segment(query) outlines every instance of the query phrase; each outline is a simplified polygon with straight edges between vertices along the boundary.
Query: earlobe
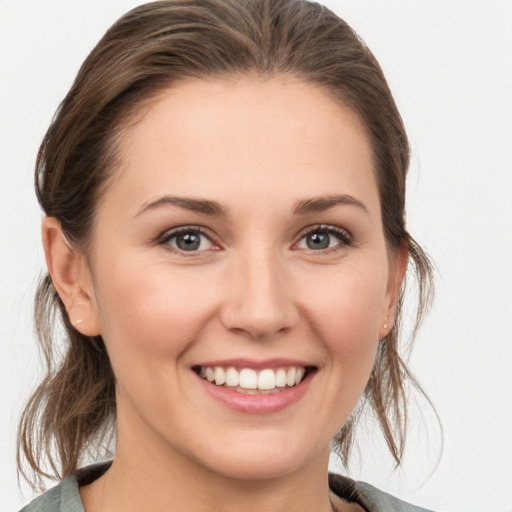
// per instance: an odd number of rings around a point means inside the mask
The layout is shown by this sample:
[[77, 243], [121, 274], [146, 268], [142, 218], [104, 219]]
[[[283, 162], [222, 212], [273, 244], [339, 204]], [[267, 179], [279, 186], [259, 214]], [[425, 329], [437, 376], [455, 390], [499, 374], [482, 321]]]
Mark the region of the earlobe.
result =
[[42, 237], [47, 267], [56, 290], [64, 304], [68, 313], [70, 322], [78, 331], [87, 336], [95, 336], [100, 334], [100, 329], [96, 304], [90, 274], [86, 267], [83, 256], [79, 251], [75, 250], [66, 238], [63, 232], [59, 221], [54, 217], [44, 217], [42, 224]]
[[385, 338], [389, 333], [393, 327], [395, 319], [398, 303], [401, 288], [404, 280], [408, 265], [409, 255], [407, 245], [404, 241], [396, 252], [393, 263], [390, 270], [389, 282], [387, 296], [387, 303], [384, 308], [379, 337], [381, 339]]

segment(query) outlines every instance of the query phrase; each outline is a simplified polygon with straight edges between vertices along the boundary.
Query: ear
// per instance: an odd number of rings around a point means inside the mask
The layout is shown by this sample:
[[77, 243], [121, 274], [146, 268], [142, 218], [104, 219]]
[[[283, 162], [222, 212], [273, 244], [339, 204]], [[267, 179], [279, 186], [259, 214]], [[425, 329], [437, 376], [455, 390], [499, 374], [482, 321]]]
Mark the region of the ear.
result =
[[383, 310], [383, 315], [379, 332], [379, 339], [385, 338], [391, 330], [394, 324], [400, 291], [404, 280], [407, 269], [409, 256], [407, 245], [404, 240], [395, 254], [391, 262], [389, 279], [385, 302]]
[[54, 217], [44, 217], [42, 224], [42, 237], [47, 267], [57, 292], [65, 306], [71, 323], [78, 331], [87, 336], [95, 336], [100, 334], [98, 314], [90, 272], [85, 261], [83, 254], [73, 248], [64, 235], [59, 221]]

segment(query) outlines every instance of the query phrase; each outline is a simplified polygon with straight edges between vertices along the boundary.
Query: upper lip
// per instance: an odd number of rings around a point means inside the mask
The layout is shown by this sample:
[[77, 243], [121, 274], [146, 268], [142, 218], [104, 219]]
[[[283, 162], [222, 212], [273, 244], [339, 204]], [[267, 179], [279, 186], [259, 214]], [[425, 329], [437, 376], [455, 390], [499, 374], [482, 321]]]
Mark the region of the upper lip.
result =
[[290, 366], [303, 367], [305, 368], [315, 366], [308, 362], [287, 358], [275, 358], [262, 360], [258, 360], [245, 358], [237, 358], [235, 359], [226, 359], [201, 362], [192, 366], [197, 367], [197, 366], [206, 367], [219, 367], [248, 368], [256, 370], [277, 368]]

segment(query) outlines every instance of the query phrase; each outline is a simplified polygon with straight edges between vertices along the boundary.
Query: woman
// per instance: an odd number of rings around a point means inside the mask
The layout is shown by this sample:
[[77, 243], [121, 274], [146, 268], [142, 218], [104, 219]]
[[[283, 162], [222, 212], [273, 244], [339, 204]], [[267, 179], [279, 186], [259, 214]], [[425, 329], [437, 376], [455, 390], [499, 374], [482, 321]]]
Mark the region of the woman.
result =
[[[409, 159], [406, 133], [384, 77], [372, 54], [344, 22], [322, 6], [296, 0], [163, 1], [140, 6], [123, 17], [110, 29], [87, 58], [44, 139], [37, 161], [36, 190], [44, 212], [43, 239], [49, 274], [39, 288], [35, 306], [39, 337], [49, 355], [52, 349], [51, 331], [54, 311], [62, 318], [68, 340], [67, 354], [56, 372], [50, 372], [27, 405], [20, 428], [20, 448], [35, 474], [45, 475], [45, 462], [64, 481], [23, 510], [228, 510], [421, 511], [369, 486], [327, 473], [331, 439], [346, 463], [358, 418], [367, 408], [376, 414], [393, 457], [399, 465], [405, 440], [405, 381], [414, 383], [397, 350], [402, 283], [410, 261], [420, 282], [420, 318], [426, 304], [431, 273], [428, 259], [404, 227], [405, 180]], [[114, 461], [76, 471], [87, 449], [98, 449], [115, 432]]]

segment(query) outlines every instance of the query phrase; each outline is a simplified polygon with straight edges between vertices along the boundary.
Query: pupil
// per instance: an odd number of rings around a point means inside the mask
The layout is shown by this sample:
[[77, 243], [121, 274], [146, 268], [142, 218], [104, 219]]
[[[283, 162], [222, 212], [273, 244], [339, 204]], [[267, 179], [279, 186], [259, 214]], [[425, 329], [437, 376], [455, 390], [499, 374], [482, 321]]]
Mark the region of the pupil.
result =
[[187, 233], [178, 235], [176, 242], [178, 248], [184, 251], [190, 251], [197, 250], [200, 245], [200, 236], [196, 233]]
[[329, 243], [330, 241], [328, 233], [317, 233], [319, 232], [308, 235], [307, 240], [307, 244], [308, 248], [313, 249], [325, 249], [329, 247]]

